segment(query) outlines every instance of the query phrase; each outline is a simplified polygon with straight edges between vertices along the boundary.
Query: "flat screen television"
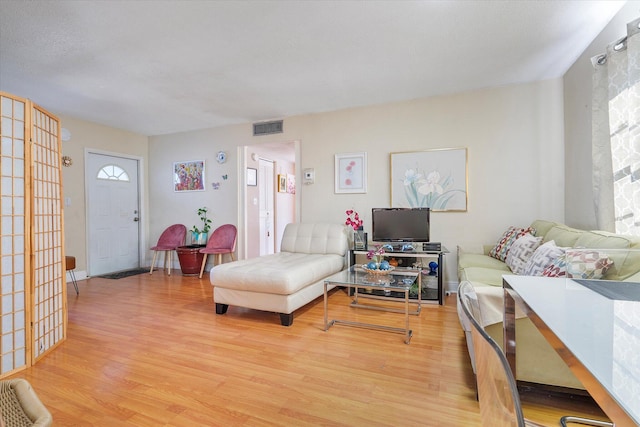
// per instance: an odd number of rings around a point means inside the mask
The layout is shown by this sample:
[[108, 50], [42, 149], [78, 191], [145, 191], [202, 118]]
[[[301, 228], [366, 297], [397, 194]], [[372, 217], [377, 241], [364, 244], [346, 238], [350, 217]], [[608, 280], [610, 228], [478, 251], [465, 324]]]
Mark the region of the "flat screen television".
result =
[[430, 242], [430, 208], [372, 208], [372, 240], [375, 242]]

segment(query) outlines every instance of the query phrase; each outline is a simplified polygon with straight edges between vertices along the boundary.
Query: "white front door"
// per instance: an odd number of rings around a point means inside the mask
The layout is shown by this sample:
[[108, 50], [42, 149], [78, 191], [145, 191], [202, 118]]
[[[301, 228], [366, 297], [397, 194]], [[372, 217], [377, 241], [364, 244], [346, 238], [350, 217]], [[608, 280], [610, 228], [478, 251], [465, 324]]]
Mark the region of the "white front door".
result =
[[274, 168], [273, 162], [265, 159], [259, 159], [259, 175], [258, 179], [259, 193], [260, 251], [260, 255], [272, 254], [275, 252], [274, 225]]
[[139, 227], [138, 160], [96, 153], [89, 153], [87, 159], [86, 175], [87, 187], [86, 205], [88, 212], [88, 275], [93, 276], [140, 267], [139, 252]]

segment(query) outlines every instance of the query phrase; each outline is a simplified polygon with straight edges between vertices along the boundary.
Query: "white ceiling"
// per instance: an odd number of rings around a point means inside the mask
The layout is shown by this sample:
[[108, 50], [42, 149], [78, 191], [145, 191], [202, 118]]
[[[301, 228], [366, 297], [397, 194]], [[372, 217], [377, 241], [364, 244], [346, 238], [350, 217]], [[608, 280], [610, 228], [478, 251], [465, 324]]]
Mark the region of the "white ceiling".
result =
[[290, 1], [34, 1], [0, 0], [0, 90], [30, 99], [50, 111], [148, 135], [155, 135], [396, 101], [561, 77], [625, 2], [615, 1]]

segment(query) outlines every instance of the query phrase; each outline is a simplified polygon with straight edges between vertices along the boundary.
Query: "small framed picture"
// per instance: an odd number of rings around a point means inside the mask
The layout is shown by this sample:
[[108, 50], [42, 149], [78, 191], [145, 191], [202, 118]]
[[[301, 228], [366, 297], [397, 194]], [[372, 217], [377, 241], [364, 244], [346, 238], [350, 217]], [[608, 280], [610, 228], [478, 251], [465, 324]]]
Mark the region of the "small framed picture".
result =
[[360, 152], [358, 153], [344, 153], [335, 155], [335, 193], [367, 193], [367, 152]]
[[250, 186], [257, 186], [257, 169], [253, 168], [247, 168], [247, 185]]
[[205, 164], [204, 160], [196, 160], [194, 161], [185, 161], [173, 163], [173, 187], [175, 192], [196, 191], [205, 191]]
[[296, 189], [295, 182], [295, 175], [291, 174], [287, 174], [286, 177], [286, 192], [291, 194], [295, 194], [295, 187]]
[[283, 193], [287, 192], [287, 175], [285, 174], [278, 174], [277, 179], [278, 177], [278, 184], [277, 189], [278, 187], [278, 192]]

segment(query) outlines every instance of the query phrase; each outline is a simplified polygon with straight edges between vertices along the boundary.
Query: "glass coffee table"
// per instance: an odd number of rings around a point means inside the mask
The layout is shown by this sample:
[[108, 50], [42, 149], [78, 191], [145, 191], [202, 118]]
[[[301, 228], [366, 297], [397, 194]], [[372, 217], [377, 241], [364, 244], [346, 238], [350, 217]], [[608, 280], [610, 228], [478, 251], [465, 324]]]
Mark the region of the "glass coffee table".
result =
[[[324, 315], [325, 331], [335, 324], [381, 330], [405, 335], [405, 343], [408, 345], [412, 336], [412, 331], [409, 327], [409, 305], [410, 301], [409, 296], [411, 287], [417, 278], [417, 272], [415, 275], [399, 274], [374, 274], [368, 273], [357, 267], [354, 266], [335, 274], [325, 279], [324, 284]], [[359, 304], [351, 306], [404, 313], [405, 319], [405, 327], [401, 328], [375, 324], [336, 319], [329, 321], [328, 310], [328, 286], [335, 286], [344, 287], [349, 290], [354, 289], [356, 296], [358, 288], [373, 291], [380, 291], [384, 293], [395, 292], [400, 293], [404, 295], [404, 310]]]

